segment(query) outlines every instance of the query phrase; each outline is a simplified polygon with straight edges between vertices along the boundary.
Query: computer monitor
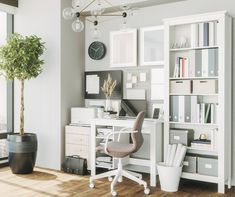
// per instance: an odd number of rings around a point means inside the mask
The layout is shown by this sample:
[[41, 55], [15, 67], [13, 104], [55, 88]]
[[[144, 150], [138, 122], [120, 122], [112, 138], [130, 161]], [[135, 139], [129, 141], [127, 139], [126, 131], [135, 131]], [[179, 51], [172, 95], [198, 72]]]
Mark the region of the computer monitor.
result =
[[121, 102], [121, 110], [119, 114], [121, 116], [125, 116], [127, 115], [133, 117], [137, 116], [140, 111], [144, 111], [147, 112], [147, 104], [146, 100], [135, 100], [123, 99]]

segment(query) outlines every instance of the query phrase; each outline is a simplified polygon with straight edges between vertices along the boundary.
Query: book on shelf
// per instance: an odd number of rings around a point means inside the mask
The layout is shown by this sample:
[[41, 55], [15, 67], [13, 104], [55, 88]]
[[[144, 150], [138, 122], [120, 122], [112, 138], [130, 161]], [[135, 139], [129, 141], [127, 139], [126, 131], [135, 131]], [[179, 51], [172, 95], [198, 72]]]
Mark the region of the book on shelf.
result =
[[209, 49], [199, 49], [191, 51], [190, 50], [188, 61], [189, 77], [213, 77], [218, 76], [218, 48], [211, 48]]
[[175, 65], [174, 69], [173, 78], [185, 78], [189, 76], [189, 58], [185, 57], [176, 57]]
[[[194, 47], [198, 47], [215, 46], [217, 43], [217, 22], [215, 21], [210, 21], [212, 22], [207, 22], [196, 24], [192, 24], [191, 27], [191, 46]], [[198, 32], [198, 36], [197, 34]], [[197, 44], [199, 45], [196, 45]]]
[[212, 145], [211, 140], [203, 140], [195, 139], [197, 140], [193, 140], [191, 143], [191, 148], [199, 149], [204, 150], [213, 150], [213, 146]]
[[198, 99], [197, 96], [171, 96], [170, 99], [170, 121], [184, 123], [191, 123], [212, 124], [217, 124], [218, 117], [218, 104], [214, 103], [198, 103]]

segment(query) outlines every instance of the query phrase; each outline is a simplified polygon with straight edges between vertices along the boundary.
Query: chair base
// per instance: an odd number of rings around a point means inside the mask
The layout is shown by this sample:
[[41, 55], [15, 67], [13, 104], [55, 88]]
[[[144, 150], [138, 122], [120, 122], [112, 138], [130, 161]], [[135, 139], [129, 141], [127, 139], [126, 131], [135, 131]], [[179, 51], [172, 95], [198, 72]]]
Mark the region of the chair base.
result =
[[[118, 167], [116, 170], [114, 170], [104, 173], [100, 174], [90, 177], [90, 188], [94, 188], [95, 186], [94, 182], [92, 181], [99, 179], [108, 177], [110, 181], [112, 181], [110, 188], [111, 190], [111, 194], [114, 196], [118, 195], [117, 194], [114, 189], [114, 185], [115, 186], [117, 182], [122, 182], [122, 178], [123, 176], [138, 183], [139, 184], [144, 186], [144, 192], [147, 196], [150, 192], [150, 191], [148, 187], [146, 182], [142, 180], [142, 175], [134, 172], [126, 171], [128, 170], [123, 170], [121, 159], [122, 158], [119, 158]], [[112, 180], [111, 176], [115, 176], [113, 180]]]

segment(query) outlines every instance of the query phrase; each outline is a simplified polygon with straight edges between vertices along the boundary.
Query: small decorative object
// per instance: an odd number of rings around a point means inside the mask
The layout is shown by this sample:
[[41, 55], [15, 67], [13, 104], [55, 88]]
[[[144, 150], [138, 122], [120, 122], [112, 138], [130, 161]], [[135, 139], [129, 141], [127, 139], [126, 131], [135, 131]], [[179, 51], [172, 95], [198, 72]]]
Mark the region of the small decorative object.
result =
[[88, 50], [88, 53], [91, 59], [95, 60], [99, 60], [103, 58], [104, 57], [106, 53], [106, 49], [105, 45], [102, 42], [96, 41], [92, 43], [91, 43]]
[[202, 141], [207, 140], [207, 135], [205, 134], [200, 134], [199, 139], [200, 140]]
[[105, 80], [104, 81], [103, 86], [101, 88], [102, 91], [105, 95], [106, 96], [105, 111], [112, 111], [112, 106], [111, 97], [114, 90], [117, 84], [117, 83], [116, 79], [114, 82], [112, 79], [110, 74], [108, 74], [108, 78]]
[[9, 161], [9, 165], [13, 173], [18, 174], [26, 174], [32, 172], [35, 164], [37, 152], [37, 138], [36, 134], [32, 133], [25, 133], [24, 126], [24, 90], [25, 80], [28, 80], [32, 78], [36, 78], [42, 71], [42, 66], [44, 62], [40, 57], [44, 52], [45, 49], [44, 44], [40, 38], [34, 35], [24, 37], [18, 34], [13, 34], [7, 42], [7, 43], [0, 48], [0, 66], [1, 74], [6, 76], [10, 80], [18, 79], [21, 85], [20, 124], [20, 129], [19, 133], [8, 134], [7, 141], [8, 141]]

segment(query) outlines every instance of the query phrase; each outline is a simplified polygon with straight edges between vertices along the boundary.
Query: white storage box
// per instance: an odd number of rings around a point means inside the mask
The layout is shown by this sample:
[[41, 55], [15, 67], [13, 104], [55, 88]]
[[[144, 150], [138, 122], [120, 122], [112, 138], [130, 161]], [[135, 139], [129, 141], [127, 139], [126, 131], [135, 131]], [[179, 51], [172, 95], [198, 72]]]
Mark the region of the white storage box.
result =
[[193, 80], [193, 94], [217, 94], [218, 92], [218, 80], [210, 79], [206, 80]]
[[170, 82], [170, 93], [173, 94], [190, 94], [191, 92], [191, 80], [173, 80], [171, 81]]

